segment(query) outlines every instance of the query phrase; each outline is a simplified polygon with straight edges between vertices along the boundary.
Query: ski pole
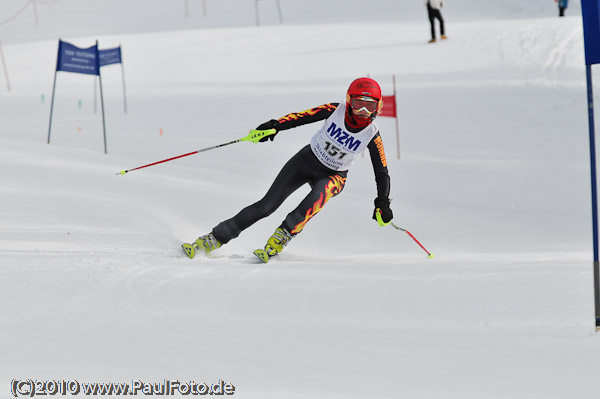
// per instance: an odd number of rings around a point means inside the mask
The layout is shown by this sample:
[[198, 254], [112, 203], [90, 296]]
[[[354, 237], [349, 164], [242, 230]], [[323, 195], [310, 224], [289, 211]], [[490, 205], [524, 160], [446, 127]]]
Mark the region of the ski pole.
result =
[[414, 235], [409, 232], [409, 231], [398, 226], [392, 222], [390, 222], [391, 226], [398, 230], [405, 232], [425, 251], [428, 255], [429, 260], [430, 259], [434, 257], [433, 253], [430, 253], [414, 236]]
[[127, 170], [123, 170], [115, 174], [118, 175], [123, 175], [129, 172], [140, 169], [159, 164], [196, 154], [204, 152], [222, 147], [233, 144], [243, 141], [248, 141], [256, 143], [261, 139], [268, 136], [276, 133], [276, 129], [270, 129], [266, 130], [251, 130], [249, 134], [242, 138], [232, 141], [198, 150], [185, 154], [180, 155], [159, 161]]

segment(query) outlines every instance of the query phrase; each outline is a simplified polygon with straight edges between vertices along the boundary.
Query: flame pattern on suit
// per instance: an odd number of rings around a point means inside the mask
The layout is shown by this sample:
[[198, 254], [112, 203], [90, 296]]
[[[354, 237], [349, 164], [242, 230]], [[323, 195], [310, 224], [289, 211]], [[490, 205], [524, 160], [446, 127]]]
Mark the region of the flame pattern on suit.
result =
[[320, 197], [313, 205], [313, 206], [306, 211], [304, 220], [298, 224], [291, 230], [291, 234], [296, 234], [302, 231], [308, 221], [318, 213], [331, 198], [339, 194], [345, 186], [346, 178], [334, 174], [326, 184], [324, 190], [320, 193]]
[[[304, 111], [291, 113], [278, 119], [278, 121], [281, 127], [280, 131], [291, 127], [295, 127], [300, 125], [326, 119], [330, 115], [334, 112], [338, 105], [335, 103], [330, 103], [322, 105]], [[286, 126], [287, 123], [291, 126]]]

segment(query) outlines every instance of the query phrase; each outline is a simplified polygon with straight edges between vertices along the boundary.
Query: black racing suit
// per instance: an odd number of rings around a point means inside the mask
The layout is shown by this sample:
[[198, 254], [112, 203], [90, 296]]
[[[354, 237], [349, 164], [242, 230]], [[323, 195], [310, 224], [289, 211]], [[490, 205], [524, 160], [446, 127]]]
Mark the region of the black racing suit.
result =
[[[235, 216], [218, 224], [212, 232], [215, 238], [224, 244], [235, 238], [243, 231], [259, 220], [272, 214], [283, 202], [286, 198], [303, 185], [308, 183], [312, 190], [293, 211], [288, 214], [281, 226], [285, 228], [292, 236], [300, 232], [311, 218], [319, 212], [328, 200], [341, 192], [344, 187], [348, 171], [335, 171], [323, 165], [314, 154], [311, 148], [308, 144], [292, 157], [282, 168], [264, 197], [257, 202], [244, 208]], [[368, 145], [374, 171], [377, 188], [377, 196], [388, 198], [390, 190], [390, 180], [382, 140], [378, 131]], [[277, 132], [327, 119], [335, 110], [340, 103], [330, 103], [301, 112], [288, 114], [276, 121]], [[359, 130], [345, 126], [351, 133], [355, 133]]]

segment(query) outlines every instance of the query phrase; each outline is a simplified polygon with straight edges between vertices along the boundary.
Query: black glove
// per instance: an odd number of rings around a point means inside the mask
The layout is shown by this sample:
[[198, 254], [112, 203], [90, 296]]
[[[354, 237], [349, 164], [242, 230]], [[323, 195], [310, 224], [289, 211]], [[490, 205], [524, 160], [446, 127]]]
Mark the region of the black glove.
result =
[[256, 130], [263, 130], [276, 129], [276, 131], [273, 135], [266, 136], [260, 139], [259, 142], [265, 142], [268, 140], [273, 141], [277, 133], [278, 133], [277, 130], [279, 123], [277, 120], [273, 119], [267, 122], [263, 123], [256, 128]]
[[390, 202], [389, 198], [385, 197], [377, 197], [374, 201], [375, 208], [373, 214], [373, 220], [377, 220], [376, 216], [378, 209], [380, 212], [382, 221], [387, 225], [393, 218], [393, 213], [390, 207]]

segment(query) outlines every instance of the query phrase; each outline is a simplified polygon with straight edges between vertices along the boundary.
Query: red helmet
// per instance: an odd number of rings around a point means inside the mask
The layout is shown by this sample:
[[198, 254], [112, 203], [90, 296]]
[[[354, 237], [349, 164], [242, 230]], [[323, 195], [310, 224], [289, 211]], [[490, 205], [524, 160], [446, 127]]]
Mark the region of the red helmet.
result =
[[[363, 128], [369, 125], [375, 118], [383, 106], [383, 102], [381, 93], [381, 89], [378, 83], [374, 80], [370, 78], [360, 78], [353, 81], [348, 88], [346, 99], [346, 111], [345, 120], [351, 127], [358, 128]], [[361, 104], [365, 104], [364, 101], [373, 102], [373, 108], [369, 107], [366, 109], [370, 112], [369, 116], [361, 116], [357, 115], [352, 112], [354, 101]]]

